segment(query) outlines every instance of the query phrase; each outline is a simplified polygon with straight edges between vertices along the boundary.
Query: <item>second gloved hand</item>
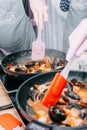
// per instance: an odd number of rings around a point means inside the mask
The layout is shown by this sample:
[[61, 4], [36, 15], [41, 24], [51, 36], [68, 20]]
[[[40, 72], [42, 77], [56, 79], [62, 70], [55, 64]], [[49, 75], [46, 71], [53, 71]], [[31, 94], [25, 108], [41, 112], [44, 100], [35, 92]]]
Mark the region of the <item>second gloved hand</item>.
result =
[[30, 6], [34, 16], [34, 19], [36, 23], [36, 25], [39, 25], [40, 29], [43, 30], [43, 23], [48, 21], [48, 6], [46, 5], [46, 1], [44, 0], [30, 0]]
[[83, 52], [87, 50], [87, 19], [85, 19], [80, 22], [80, 23], [76, 28], [71, 34], [69, 37], [69, 42], [70, 46], [68, 52], [66, 56], [66, 60], [69, 61], [74, 54], [76, 54], [76, 56], [80, 56]]

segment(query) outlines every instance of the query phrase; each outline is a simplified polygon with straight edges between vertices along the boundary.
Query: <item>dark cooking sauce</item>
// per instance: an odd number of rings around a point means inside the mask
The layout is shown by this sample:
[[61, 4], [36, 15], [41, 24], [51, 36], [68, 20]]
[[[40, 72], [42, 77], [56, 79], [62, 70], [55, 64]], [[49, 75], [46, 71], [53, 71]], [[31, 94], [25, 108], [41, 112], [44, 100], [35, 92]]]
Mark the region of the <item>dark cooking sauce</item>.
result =
[[8, 64], [7, 69], [11, 70], [10, 71], [22, 73], [36, 73], [47, 72], [57, 69], [59, 69], [65, 66], [66, 62], [67, 61], [58, 58], [46, 57], [43, 58], [45, 59], [38, 61], [34, 61], [30, 60], [28, 61], [24, 60], [23, 62], [23, 60], [18, 63], [10, 64]]
[[64, 89], [60, 98], [58, 102], [55, 106], [47, 107], [42, 105], [41, 100], [43, 97], [45, 93], [50, 86], [50, 82], [45, 83], [41, 85], [38, 85], [36, 84], [30, 89], [29, 94], [29, 98], [27, 102], [30, 107], [31, 105], [33, 112], [34, 110], [34, 114], [31, 114], [29, 110], [28, 109], [29, 115], [30, 113], [32, 117], [42, 122], [47, 123], [54, 124], [62, 126], [67, 126], [74, 127], [78, 126], [87, 125], [87, 82], [82, 82], [77, 80], [79, 79], [73, 79], [69, 81], [67, 85]]

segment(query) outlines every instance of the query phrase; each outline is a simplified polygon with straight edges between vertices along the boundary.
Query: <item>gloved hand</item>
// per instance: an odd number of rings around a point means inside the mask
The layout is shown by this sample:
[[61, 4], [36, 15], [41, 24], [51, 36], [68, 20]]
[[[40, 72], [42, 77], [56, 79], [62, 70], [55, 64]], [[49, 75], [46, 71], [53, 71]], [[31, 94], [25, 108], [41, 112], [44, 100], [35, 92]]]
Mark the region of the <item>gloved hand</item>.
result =
[[30, 6], [34, 16], [34, 19], [36, 23], [36, 25], [39, 25], [40, 29], [43, 30], [43, 22], [47, 22], [48, 20], [48, 6], [46, 5], [46, 1], [44, 0], [30, 0]]
[[73, 32], [71, 34], [69, 37], [69, 42], [70, 46], [66, 56], [66, 60], [69, 61], [75, 52], [76, 56], [80, 56], [83, 52], [87, 50], [87, 19], [83, 19]]

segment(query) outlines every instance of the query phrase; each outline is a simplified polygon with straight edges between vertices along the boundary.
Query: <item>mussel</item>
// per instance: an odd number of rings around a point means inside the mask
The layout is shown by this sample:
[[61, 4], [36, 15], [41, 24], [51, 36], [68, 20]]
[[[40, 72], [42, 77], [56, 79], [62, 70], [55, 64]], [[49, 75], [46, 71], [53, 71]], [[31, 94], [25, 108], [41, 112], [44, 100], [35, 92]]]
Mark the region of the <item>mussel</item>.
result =
[[84, 84], [86, 83], [78, 79], [72, 79], [71, 82], [76, 86], [82, 87], [83, 88], [87, 88], [87, 86]]
[[54, 69], [58, 67], [60, 63], [60, 60], [58, 58], [54, 58], [52, 66], [53, 70]]
[[38, 92], [38, 90], [32, 89], [34, 90], [30, 90], [29, 93], [29, 97], [34, 101], [36, 101], [37, 96]]
[[66, 119], [66, 115], [64, 111], [62, 109], [58, 109], [60, 108], [53, 106], [55, 107], [50, 107], [49, 110], [49, 115], [52, 121], [59, 124]]
[[73, 85], [70, 81], [67, 85], [67, 91], [64, 92], [66, 96], [70, 97], [71, 98], [76, 100], [80, 100], [80, 98], [77, 94], [73, 92]]
[[33, 87], [32, 86], [29, 92], [29, 96], [34, 102], [38, 100], [41, 100], [45, 94], [47, 90], [47, 88], [43, 89], [43, 91], [41, 93], [39, 89], [41, 88], [39, 86], [35, 84]]
[[21, 67], [22, 68], [16, 68], [15, 71], [18, 72], [22, 73], [26, 73], [26, 69]]

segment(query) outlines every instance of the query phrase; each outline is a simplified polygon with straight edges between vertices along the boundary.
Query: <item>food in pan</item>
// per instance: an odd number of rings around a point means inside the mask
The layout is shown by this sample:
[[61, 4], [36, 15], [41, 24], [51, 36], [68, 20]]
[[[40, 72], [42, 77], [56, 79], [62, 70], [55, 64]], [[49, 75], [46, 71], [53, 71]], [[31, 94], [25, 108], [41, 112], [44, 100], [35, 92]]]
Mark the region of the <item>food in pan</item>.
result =
[[7, 69], [11, 70], [10, 71], [22, 73], [38, 73], [47, 72], [57, 69], [61, 68], [65, 66], [66, 62], [65, 60], [58, 58], [56, 58], [48, 57], [47, 56], [43, 58], [44, 59], [39, 61], [27, 60], [22, 60], [21, 62], [8, 64]]
[[36, 84], [30, 88], [29, 93], [29, 97], [27, 101], [28, 106], [27, 104], [26, 108], [27, 112], [35, 119], [45, 123], [54, 124], [60, 126], [66, 126], [75, 127], [85, 125], [87, 125], [87, 82], [83, 82], [78, 80], [79, 79], [70, 79], [67, 84], [62, 93], [61, 98], [60, 96], [59, 100], [55, 106], [47, 107], [42, 105], [41, 101], [45, 93], [50, 86], [51, 82], [47, 82], [43, 84], [40, 85]]

